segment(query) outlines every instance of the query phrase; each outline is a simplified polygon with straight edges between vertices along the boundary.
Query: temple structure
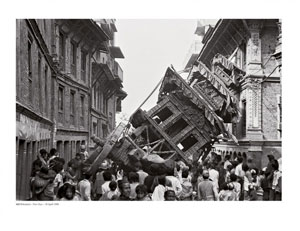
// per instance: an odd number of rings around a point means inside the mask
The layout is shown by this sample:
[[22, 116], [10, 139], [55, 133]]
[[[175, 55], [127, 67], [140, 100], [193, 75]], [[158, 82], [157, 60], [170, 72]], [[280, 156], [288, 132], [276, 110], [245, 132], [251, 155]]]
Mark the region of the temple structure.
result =
[[233, 19], [221, 19], [212, 30], [207, 32], [203, 39], [203, 46], [197, 58], [189, 75], [188, 79], [189, 85], [200, 89], [199, 94], [210, 95], [215, 103], [221, 100], [220, 96], [215, 96], [212, 89], [219, 91], [224, 98], [230, 98], [227, 105], [223, 105], [223, 112], [219, 111], [219, 116], [229, 112], [229, 114], [223, 118], [228, 130], [237, 138], [239, 146], [232, 140], [222, 141], [214, 146], [215, 151], [223, 155], [230, 154], [233, 158], [239, 154], [241, 154], [258, 167], [262, 167], [266, 165], [267, 161], [267, 155], [272, 154], [277, 158], [281, 158], [281, 85], [280, 81], [281, 77], [281, 24], [279, 20], [275, 19], [270, 19], [266, 20], [260, 19], [255, 20]]

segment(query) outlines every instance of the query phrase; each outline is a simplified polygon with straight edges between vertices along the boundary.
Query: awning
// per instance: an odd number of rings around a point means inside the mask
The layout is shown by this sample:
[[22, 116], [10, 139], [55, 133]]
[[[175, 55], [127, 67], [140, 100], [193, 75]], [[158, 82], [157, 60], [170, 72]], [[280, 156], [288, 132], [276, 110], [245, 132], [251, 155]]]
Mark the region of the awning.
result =
[[93, 79], [95, 80], [93, 84], [98, 81], [98, 79], [102, 77], [103, 75], [104, 74], [107, 79], [107, 81], [111, 82], [113, 84], [114, 88], [118, 90], [119, 89], [123, 87], [122, 83], [115, 77], [110, 69], [107, 64], [97, 63], [93, 63], [93, 67], [92, 65], [93, 71]]
[[125, 58], [120, 48], [121, 47], [110, 46], [109, 48], [111, 55], [115, 58]]
[[127, 97], [127, 93], [122, 89], [121, 88], [117, 90], [116, 95], [122, 100], [126, 98]]

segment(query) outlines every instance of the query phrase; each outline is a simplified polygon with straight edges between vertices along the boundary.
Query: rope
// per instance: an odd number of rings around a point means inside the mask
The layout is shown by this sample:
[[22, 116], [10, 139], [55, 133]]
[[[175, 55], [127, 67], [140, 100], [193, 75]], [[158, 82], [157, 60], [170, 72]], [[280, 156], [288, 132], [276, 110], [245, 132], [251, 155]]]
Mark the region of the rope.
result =
[[132, 115], [136, 113], [147, 101], [157, 89], [162, 82], [164, 78], [165, 77], [161, 78], [161, 79], [149, 95], [142, 103], [132, 114]]

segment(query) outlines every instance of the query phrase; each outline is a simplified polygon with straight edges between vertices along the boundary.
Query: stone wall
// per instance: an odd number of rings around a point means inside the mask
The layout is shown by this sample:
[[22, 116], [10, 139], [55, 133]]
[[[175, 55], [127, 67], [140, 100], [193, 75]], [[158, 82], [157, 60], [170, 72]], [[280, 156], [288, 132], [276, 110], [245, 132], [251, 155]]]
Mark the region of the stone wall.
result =
[[281, 95], [281, 87], [280, 83], [270, 82], [264, 82], [262, 86], [262, 127], [264, 139], [269, 140], [278, 140], [278, 129], [277, 131], [278, 123], [278, 103], [277, 96]]

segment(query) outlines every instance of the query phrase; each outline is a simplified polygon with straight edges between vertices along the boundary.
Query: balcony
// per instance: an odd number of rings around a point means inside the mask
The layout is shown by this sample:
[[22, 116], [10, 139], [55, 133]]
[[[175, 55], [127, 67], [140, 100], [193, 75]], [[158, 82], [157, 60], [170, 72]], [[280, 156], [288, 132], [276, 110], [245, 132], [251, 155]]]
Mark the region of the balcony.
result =
[[115, 78], [119, 78], [122, 83], [123, 81], [123, 71], [120, 66], [115, 60], [114, 62], [113, 68], [112, 70]]
[[123, 71], [118, 63], [119, 62], [116, 62], [113, 58], [109, 57], [108, 58], [107, 63], [106, 63], [111, 71], [115, 79], [119, 79], [122, 83], [123, 81]]

